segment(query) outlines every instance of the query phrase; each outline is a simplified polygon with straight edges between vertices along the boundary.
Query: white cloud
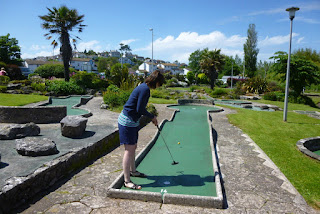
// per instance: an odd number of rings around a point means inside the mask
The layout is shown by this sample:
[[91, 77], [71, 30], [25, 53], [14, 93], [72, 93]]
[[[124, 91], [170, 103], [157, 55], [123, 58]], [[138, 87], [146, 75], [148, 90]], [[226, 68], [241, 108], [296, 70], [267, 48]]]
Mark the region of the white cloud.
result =
[[[182, 32], [175, 38], [174, 36], [170, 35], [164, 38], [159, 38], [154, 41], [154, 54], [155, 58], [161, 58], [165, 60], [173, 61], [177, 60], [181, 62], [188, 62], [188, 59], [191, 53], [198, 49], [202, 49], [206, 48], [213, 49], [222, 49], [222, 52], [231, 53], [231, 55], [239, 54], [242, 50], [243, 45], [247, 38], [239, 35], [233, 35], [229, 37], [219, 31], [214, 31], [208, 34], [199, 34], [196, 32]], [[151, 43], [146, 47], [140, 48], [133, 51], [140, 51], [147, 52], [147, 55], [150, 55], [151, 51]]]
[[103, 50], [103, 49], [99, 44], [100, 42], [96, 40], [91, 40], [93, 41], [85, 42], [80, 42], [77, 46], [77, 50], [81, 52], [83, 52], [85, 50], [90, 51], [88, 50], [92, 50], [96, 52], [102, 52]]
[[128, 40], [124, 40], [120, 41], [119, 45], [121, 43], [125, 45], [128, 45], [133, 42], [138, 41], [135, 39], [130, 39]]
[[305, 37], [300, 37], [297, 41], [298, 44], [302, 43], [301, 42], [304, 38]]
[[[268, 37], [268, 36], [263, 40], [260, 42], [258, 42], [259, 46], [263, 47], [264, 46], [279, 45], [284, 44], [289, 42], [290, 35], [288, 34], [289, 35], [282, 36], [278, 36]], [[292, 38], [297, 37], [299, 34], [296, 33], [292, 33]]]
[[295, 21], [300, 21], [311, 24], [320, 24], [320, 21], [312, 19], [301, 17], [303, 16], [297, 16], [295, 19]]

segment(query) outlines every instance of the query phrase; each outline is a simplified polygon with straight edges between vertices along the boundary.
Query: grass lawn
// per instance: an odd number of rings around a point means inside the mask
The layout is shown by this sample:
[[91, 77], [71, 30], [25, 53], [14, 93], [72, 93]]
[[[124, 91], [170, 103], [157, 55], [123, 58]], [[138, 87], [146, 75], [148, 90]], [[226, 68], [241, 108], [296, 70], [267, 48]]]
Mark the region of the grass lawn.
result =
[[0, 93], [0, 106], [21, 106], [32, 103], [36, 103], [36, 102], [48, 100], [48, 98], [47, 96], [39, 95], [19, 94], [12, 94]]
[[[272, 112], [254, 111], [246, 109], [234, 108], [238, 113], [228, 115], [229, 121], [241, 129], [252, 138], [257, 145], [268, 155], [290, 181], [309, 204], [317, 209], [320, 209], [320, 164], [317, 160], [310, 158], [299, 151], [296, 146], [296, 142], [301, 139], [311, 137], [320, 136], [320, 120], [304, 115], [295, 113], [289, 110], [320, 110], [299, 104], [293, 104], [289, 103], [288, 122], [283, 122], [283, 112], [281, 111]], [[279, 105], [279, 102], [270, 102], [270, 104]], [[263, 103], [267, 103], [269, 102], [261, 101]], [[233, 107], [225, 106], [229, 108]]]
[[173, 99], [168, 99], [156, 98], [150, 97], [149, 99], [149, 103], [158, 104], [177, 104], [177, 100]]
[[[318, 108], [314, 108], [307, 105], [298, 104], [292, 103], [288, 103], [288, 111], [298, 110], [311, 111], [320, 111], [320, 109]], [[261, 99], [262, 100], [256, 100], [251, 102], [256, 102], [261, 103], [275, 105], [283, 109], [284, 107], [284, 102], [276, 101], [265, 100]]]

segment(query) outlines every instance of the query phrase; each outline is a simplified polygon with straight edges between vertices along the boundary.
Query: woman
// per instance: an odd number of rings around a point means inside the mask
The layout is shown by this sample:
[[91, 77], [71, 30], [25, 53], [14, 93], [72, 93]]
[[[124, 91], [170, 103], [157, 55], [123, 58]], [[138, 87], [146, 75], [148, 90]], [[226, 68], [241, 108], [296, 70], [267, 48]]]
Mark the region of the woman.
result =
[[120, 144], [124, 146], [125, 150], [123, 158], [124, 184], [125, 187], [132, 189], [141, 189], [141, 186], [137, 185], [130, 180], [130, 176], [137, 177], [146, 177], [146, 175], [137, 171], [135, 165], [135, 153], [137, 146], [139, 126], [139, 121], [141, 116], [144, 115], [152, 119], [152, 123], [156, 126], [158, 125], [157, 117], [146, 110], [146, 106], [148, 102], [150, 95], [150, 89], [154, 89], [161, 86], [165, 82], [164, 77], [159, 70], [155, 70], [150, 76], [146, 78], [145, 82], [136, 87], [131, 94], [128, 100], [124, 106], [123, 110], [119, 116], [118, 121], [119, 132], [120, 140]]

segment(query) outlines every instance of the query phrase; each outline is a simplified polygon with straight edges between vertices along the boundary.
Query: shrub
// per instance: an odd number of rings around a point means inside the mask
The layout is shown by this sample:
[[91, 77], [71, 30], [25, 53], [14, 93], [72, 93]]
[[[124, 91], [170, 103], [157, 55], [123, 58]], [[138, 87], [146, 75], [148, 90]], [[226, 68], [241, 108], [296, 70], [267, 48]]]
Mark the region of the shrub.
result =
[[107, 90], [108, 91], [104, 92], [103, 97], [104, 102], [110, 106], [112, 108], [125, 104], [129, 98], [130, 94], [131, 94], [132, 90], [124, 91], [120, 90], [116, 92], [117, 91]]
[[24, 79], [24, 76], [23, 76], [20, 68], [18, 67], [20, 66], [8, 64], [7, 67], [7, 74], [10, 78], [12, 80], [19, 80]]
[[211, 92], [210, 95], [214, 98], [215, 98], [228, 95], [228, 91], [225, 89], [219, 88], [217, 88]]
[[148, 104], [146, 108], [147, 110], [147, 111], [156, 116], [158, 116], [158, 113], [154, 105], [152, 104]]
[[248, 79], [245, 83], [246, 92], [249, 93], [255, 93], [259, 94], [263, 93], [267, 91], [267, 87], [268, 85], [266, 79], [264, 79], [259, 76], [255, 76], [255, 77]]
[[78, 94], [82, 94], [84, 93], [84, 89], [77, 85], [73, 82], [68, 82], [56, 80], [52, 80], [54, 81], [48, 81], [46, 82], [47, 88], [48, 91], [51, 92], [56, 95], [67, 95]]
[[7, 85], [9, 83], [10, 79], [8, 76], [0, 76], [0, 85]]
[[107, 88], [108, 84], [106, 80], [102, 80], [97, 74], [93, 73], [88, 73], [84, 71], [82, 71], [75, 73], [72, 77], [71, 75], [71, 80], [81, 87], [85, 89], [87, 88], [92, 89], [98, 89]]
[[311, 98], [303, 95], [295, 96], [289, 95], [289, 97], [288, 101], [292, 103], [296, 103], [301, 104], [308, 105], [315, 108], [317, 107], [316, 105]]
[[108, 86], [107, 91], [118, 92], [121, 90], [115, 85], [111, 84], [112, 85]]
[[0, 85], [0, 91], [1, 93], [5, 93], [7, 90], [7, 86]]
[[[54, 76], [54, 77], [63, 78], [64, 76], [64, 66], [60, 64], [44, 64], [46, 65], [42, 65], [37, 68], [35, 68], [37, 69], [33, 72], [39, 75], [44, 78], [48, 78]], [[76, 70], [75, 69], [70, 67], [69, 70], [70, 73], [76, 72]]]
[[281, 92], [267, 92], [269, 93], [265, 93], [263, 96], [263, 99], [267, 100], [276, 101], [284, 101], [285, 94]]
[[37, 91], [42, 91], [40, 92], [46, 91], [46, 87], [45, 83], [38, 83], [35, 82], [31, 83], [32, 90], [33, 89]]

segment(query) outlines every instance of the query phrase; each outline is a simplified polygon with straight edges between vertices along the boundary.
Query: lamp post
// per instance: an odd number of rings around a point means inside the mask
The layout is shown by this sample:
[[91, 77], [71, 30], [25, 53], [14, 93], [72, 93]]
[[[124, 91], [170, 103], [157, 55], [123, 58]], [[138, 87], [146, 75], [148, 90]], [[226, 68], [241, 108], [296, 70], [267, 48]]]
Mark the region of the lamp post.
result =
[[151, 74], [153, 71], [153, 28], [151, 28], [148, 30], [152, 31], [152, 57], [151, 70]]
[[292, 28], [293, 20], [295, 16], [295, 12], [299, 10], [299, 8], [297, 7], [290, 7], [292, 8], [288, 8], [285, 10], [289, 12], [290, 24], [290, 34], [289, 49], [287, 65], [286, 80], [285, 96], [284, 107], [283, 121], [286, 122], [287, 120], [288, 102], [289, 87], [290, 75], [290, 67], [291, 51], [292, 33]]

